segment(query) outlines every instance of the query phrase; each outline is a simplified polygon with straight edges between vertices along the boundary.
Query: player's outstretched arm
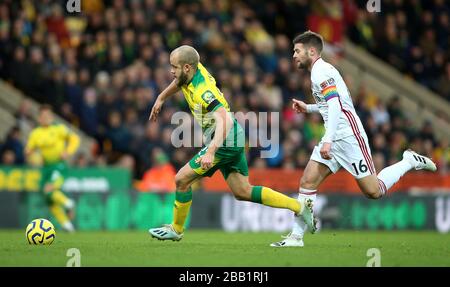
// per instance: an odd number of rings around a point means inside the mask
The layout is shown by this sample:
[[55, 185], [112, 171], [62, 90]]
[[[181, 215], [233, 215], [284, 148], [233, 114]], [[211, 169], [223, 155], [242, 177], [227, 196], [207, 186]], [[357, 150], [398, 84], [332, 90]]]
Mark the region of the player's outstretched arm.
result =
[[156, 121], [157, 117], [161, 110], [163, 104], [164, 104], [165, 100], [179, 91], [180, 89], [177, 84], [177, 80], [175, 78], [158, 96], [153, 106], [150, 114], [149, 119], [150, 120]]
[[315, 104], [307, 104], [302, 101], [294, 99], [292, 99], [293, 101], [292, 108], [298, 113], [308, 113], [319, 112], [318, 106]]

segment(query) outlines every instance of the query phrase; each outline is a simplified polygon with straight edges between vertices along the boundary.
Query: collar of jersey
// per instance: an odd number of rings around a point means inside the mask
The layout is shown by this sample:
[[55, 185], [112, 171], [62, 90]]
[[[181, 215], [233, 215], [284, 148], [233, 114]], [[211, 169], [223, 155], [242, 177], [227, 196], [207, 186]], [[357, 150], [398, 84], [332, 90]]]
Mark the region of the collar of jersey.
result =
[[311, 72], [313, 68], [316, 63], [320, 60], [322, 60], [322, 58], [320, 57], [318, 58], [312, 63], [311, 68]]
[[189, 83], [188, 82], [187, 86], [190, 87], [192, 83], [192, 87], [195, 88], [198, 84], [198, 83], [202, 82], [202, 80], [204, 81], [203, 75], [201, 73], [199, 68], [198, 67], [196, 72]]

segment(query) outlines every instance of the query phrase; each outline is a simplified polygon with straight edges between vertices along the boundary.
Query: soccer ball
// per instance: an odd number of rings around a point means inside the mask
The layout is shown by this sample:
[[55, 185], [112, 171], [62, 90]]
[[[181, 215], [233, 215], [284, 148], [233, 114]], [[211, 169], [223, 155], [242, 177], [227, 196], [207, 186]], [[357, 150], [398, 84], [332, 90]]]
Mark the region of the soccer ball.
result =
[[41, 219], [35, 219], [27, 226], [26, 231], [26, 237], [29, 244], [40, 245], [49, 245], [53, 243], [56, 234], [55, 229], [52, 223], [48, 220], [40, 218]]

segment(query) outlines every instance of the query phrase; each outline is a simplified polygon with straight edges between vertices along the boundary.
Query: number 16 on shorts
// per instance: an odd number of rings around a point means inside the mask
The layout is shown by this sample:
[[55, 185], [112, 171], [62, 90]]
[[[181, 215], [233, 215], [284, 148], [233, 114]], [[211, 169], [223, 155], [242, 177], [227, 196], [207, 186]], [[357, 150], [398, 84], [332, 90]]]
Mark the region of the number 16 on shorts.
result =
[[361, 173], [363, 173], [367, 172], [368, 168], [366, 164], [365, 165], [363, 160], [360, 160], [358, 166], [356, 163], [352, 163], [352, 165], [357, 176]]

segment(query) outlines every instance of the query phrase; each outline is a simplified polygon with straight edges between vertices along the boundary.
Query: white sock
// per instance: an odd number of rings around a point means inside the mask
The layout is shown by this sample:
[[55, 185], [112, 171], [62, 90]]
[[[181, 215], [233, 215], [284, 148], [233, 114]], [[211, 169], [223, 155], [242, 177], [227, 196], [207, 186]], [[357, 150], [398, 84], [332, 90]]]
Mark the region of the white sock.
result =
[[385, 168], [379, 173], [377, 177], [378, 177], [379, 181], [381, 181], [380, 185], [380, 189], [383, 193], [383, 194], [387, 192], [403, 175], [413, 168], [413, 167], [409, 161], [405, 159], [403, 159], [403, 160]]
[[306, 223], [301, 219], [298, 220], [296, 219], [293, 224], [292, 233], [293, 234], [303, 238], [304, 232], [306, 231], [307, 227]]
[[70, 209], [72, 209], [75, 205], [74, 201], [72, 199], [68, 199], [68, 200], [65, 205], [65, 208]]
[[67, 231], [70, 232], [74, 232], [75, 230], [75, 229], [71, 221], [69, 221], [65, 222], [63, 225], [62, 223], [62, 228]]
[[[293, 225], [292, 234], [297, 235], [301, 237], [303, 237], [305, 230], [306, 232], [307, 227], [306, 223], [301, 219], [297, 220], [296, 218]], [[316, 190], [311, 190], [303, 188], [300, 188], [299, 192], [298, 199], [311, 199], [314, 201], [316, 198]], [[304, 202], [304, 200], [301, 201]]]

